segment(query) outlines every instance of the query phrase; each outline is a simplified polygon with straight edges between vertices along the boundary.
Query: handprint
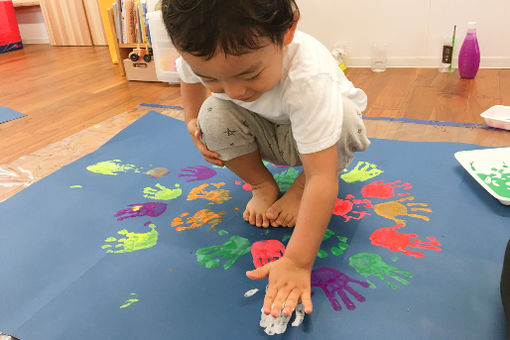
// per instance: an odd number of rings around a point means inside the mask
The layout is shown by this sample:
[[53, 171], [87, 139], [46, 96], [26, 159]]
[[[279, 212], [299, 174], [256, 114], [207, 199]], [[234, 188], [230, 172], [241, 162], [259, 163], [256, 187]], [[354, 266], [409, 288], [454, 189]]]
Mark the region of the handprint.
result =
[[[126, 253], [153, 247], [157, 243], [158, 237], [158, 233], [154, 224], [149, 224], [150, 222], [143, 224], [151, 229], [148, 233], [140, 233], [128, 232], [125, 228], [117, 232], [120, 235], [125, 236], [125, 238], [116, 239], [115, 237], [109, 237], [104, 241], [108, 243], [102, 246], [102, 249], [107, 249], [107, 253]], [[108, 249], [113, 246], [109, 243], [118, 242], [114, 249], [121, 248], [117, 250]]]
[[336, 298], [336, 294], [338, 294], [348, 310], [352, 310], [356, 308], [353, 302], [348, 297], [345, 291], [349, 292], [353, 296], [360, 302], [364, 302], [366, 298], [347, 285], [352, 282], [366, 288], [370, 285], [366, 282], [360, 281], [351, 278], [345, 274], [332, 267], [320, 267], [312, 271], [311, 284], [314, 287], [320, 287], [323, 291], [330, 302], [334, 311], [340, 311], [342, 308], [340, 304]]
[[355, 167], [355, 168], [348, 172], [341, 175], [341, 179], [347, 183], [351, 183], [359, 181], [359, 182], [363, 182], [379, 175], [383, 173], [384, 171], [377, 169], [377, 165], [369, 163], [370, 162], [359, 161]]
[[165, 211], [167, 207], [167, 203], [153, 202], [149, 202], [147, 203], [143, 203], [131, 204], [127, 206], [131, 208], [119, 210], [114, 216], [119, 218], [116, 219], [119, 221], [129, 218], [144, 216], [157, 217], [161, 215]]
[[372, 183], [365, 185], [361, 190], [361, 192], [364, 197], [387, 198], [398, 196], [404, 196], [410, 194], [407, 192], [395, 194], [395, 188], [402, 188], [406, 190], [412, 189], [412, 187], [408, 182], [400, 184], [401, 181], [399, 180], [387, 183], [381, 180], [382, 181], [376, 181]]
[[192, 189], [188, 195], [187, 200], [194, 200], [199, 198], [208, 200], [218, 204], [222, 204], [226, 201], [231, 199], [230, 190], [218, 189], [225, 185], [224, 181], [219, 183], [211, 183], [212, 187], [213, 186], [217, 188], [210, 191], [205, 190], [210, 184], [203, 184], [199, 186]]
[[[323, 243], [329, 239], [334, 235], [338, 242], [337, 245], [330, 248], [331, 253], [336, 256], [342, 255], [344, 251], [349, 247], [347, 243], [346, 243], [348, 238], [343, 236], [336, 235], [332, 230], [328, 229], [327, 229], [324, 235], [323, 239]], [[328, 254], [325, 250], [321, 249], [320, 249], [317, 255], [320, 258], [324, 258], [328, 256]]]
[[[222, 216], [227, 212], [223, 211], [217, 213], [208, 209], [203, 209], [198, 211], [192, 216], [187, 218], [186, 222], [187, 226], [181, 227], [177, 227], [176, 230], [179, 231], [200, 227], [206, 224], [210, 224], [211, 226], [210, 230], [214, 232], [216, 225], [222, 222]], [[186, 212], [177, 217], [172, 220], [171, 225], [172, 227], [183, 225], [184, 223], [182, 217], [190, 215]]]
[[238, 236], [232, 236], [228, 241], [220, 245], [198, 249], [196, 253], [197, 261], [202, 265], [209, 269], [219, 266], [221, 260], [215, 257], [222, 257], [229, 260], [224, 264], [224, 269], [226, 270], [230, 268], [235, 262], [239, 258], [250, 252], [250, 242], [248, 239]]
[[420, 258], [424, 257], [424, 254], [420, 252], [415, 252], [405, 249], [408, 247], [423, 249], [428, 249], [437, 251], [441, 251], [441, 249], [436, 247], [441, 245], [437, 239], [433, 237], [427, 237], [428, 242], [416, 239], [417, 235], [415, 234], [408, 234], [400, 233], [394, 229], [403, 228], [403, 225], [397, 225], [390, 227], [380, 228], [372, 233], [369, 238], [373, 245], [384, 247], [392, 251], [396, 251], [404, 253], [405, 255]]
[[201, 180], [206, 180], [215, 176], [217, 173], [216, 171], [206, 166], [200, 165], [196, 166], [191, 166], [181, 169], [181, 173], [177, 175], [179, 176], [177, 177], [188, 177], [185, 182], [189, 182]]
[[118, 159], [104, 161], [91, 165], [87, 166], [86, 169], [91, 172], [106, 175], [116, 175], [121, 172], [125, 173], [126, 172], [132, 170], [136, 173], [140, 172], [134, 164], [126, 163], [122, 163], [122, 161]]
[[150, 175], [153, 178], [160, 178], [168, 174], [169, 172], [170, 171], [166, 168], [162, 167], [156, 167], [158, 168], [154, 168], [145, 172], [144, 174]]
[[144, 188], [143, 192], [145, 198], [151, 199], [164, 200], [169, 200], [174, 199], [182, 195], [182, 191], [179, 187], [179, 184], [175, 184], [175, 189], [170, 189], [158, 183], [154, 186], [157, 188], [148, 187]]
[[358, 200], [354, 196], [349, 194], [343, 199], [337, 198], [333, 212], [333, 214], [343, 216], [346, 222], [352, 219], [357, 220], [362, 218], [367, 215], [371, 214], [365, 211], [361, 211], [353, 210], [354, 206], [359, 206], [363, 205], [363, 207], [368, 208], [373, 208], [371, 201], [367, 199]]
[[[261, 308], [261, 314], [260, 325], [264, 330], [266, 334], [270, 335], [279, 334], [283, 334], [286, 330], [289, 322], [292, 316], [293, 315], [285, 316], [282, 309], [279, 316], [275, 318], [270, 314], [266, 315]], [[295, 313], [295, 318], [292, 324], [293, 327], [297, 327], [303, 322], [305, 315], [305, 310], [303, 304], [299, 301], [294, 311]]]
[[256, 268], [260, 267], [268, 263], [276, 260], [283, 256], [285, 251], [285, 247], [280, 241], [272, 239], [274, 240], [266, 240], [258, 241], [252, 244], [251, 248], [251, 252], [253, 259], [253, 263]]
[[417, 214], [408, 213], [408, 207], [420, 206], [424, 208], [410, 208], [411, 211], [417, 211], [432, 212], [432, 210], [425, 207], [429, 206], [425, 203], [417, 203], [411, 202], [404, 205], [401, 202], [414, 200], [414, 197], [410, 196], [398, 200], [386, 202], [377, 204], [374, 207], [374, 211], [379, 215], [386, 218], [390, 219], [394, 221], [398, 224], [404, 226], [406, 225], [406, 220], [398, 219], [397, 216], [407, 216], [421, 219], [427, 221], [431, 220], [429, 217]]
[[274, 178], [281, 192], [283, 192], [287, 191], [294, 182], [299, 175], [299, 171], [294, 168], [291, 167], [279, 173], [273, 175]]
[[382, 280], [390, 287], [395, 290], [399, 288], [398, 286], [386, 280], [385, 275], [390, 277], [404, 285], [408, 285], [408, 281], [396, 275], [399, 274], [409, 278], [413, 278], [413, 274], [390, 265], [384, 262], [378, 254], [370, 253], [359, 253], [349, 257], [349, 263], [358, 273], [366, 278], [371, 288], [376, 288], [375, 284], [374, 284], [368, 280], [368, 276], [375, 276]]

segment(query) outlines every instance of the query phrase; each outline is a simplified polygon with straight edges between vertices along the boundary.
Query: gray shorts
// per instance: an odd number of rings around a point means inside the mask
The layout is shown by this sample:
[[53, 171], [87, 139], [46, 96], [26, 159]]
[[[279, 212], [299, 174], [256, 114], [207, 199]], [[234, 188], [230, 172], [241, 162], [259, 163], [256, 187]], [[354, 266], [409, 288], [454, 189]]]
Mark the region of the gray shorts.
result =
[[[262, 159], [277, 165], [297, 166], [302, 164], [296, 143], [293, 137], [290, 124], [276, 124], [230, 101], [223, 100], [210, 95], [202, 104], [198, 117], [198, 126], [201, 132], [201, 139], [208, 149], [218, 153], [221, 160], [227, 161], [258, 150]], [[343, 97], [343, 120], [341, 136], [337, 143], [338, 157], [338, 171], [345, 169], [354, 157], [354, 153], [366, 150], [370, 143], [367, 137], [360, 110], [350, 99]]]

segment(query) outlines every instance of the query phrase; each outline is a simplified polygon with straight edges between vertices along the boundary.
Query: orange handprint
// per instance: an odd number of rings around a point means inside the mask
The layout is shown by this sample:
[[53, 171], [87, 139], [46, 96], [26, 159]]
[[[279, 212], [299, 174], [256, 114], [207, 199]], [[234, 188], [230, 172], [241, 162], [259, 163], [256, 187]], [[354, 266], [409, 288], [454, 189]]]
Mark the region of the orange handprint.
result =
[[188, 195], [187, 200], [193, 200], [201, 198], [211, 201], [218, 204], [222, 204], [226, 201], [231, 199], [230, 192], [229, 190], [221, 189], [220, 188], [225, 185], [224, 181], [219, 183], [210, 183], [216, 188], [210, 191], [204, 190], [210, 185], [208, 184], [203, 184], [199, 186], [192, 189]]
[[198, 211], [192, 216], [188, 217], [186, 222], [187, 226], [181, 226], [185, 222], [181, 219], [187, 216], [190, 214], [186, 212], [175, 218], [171, 221], [171, 227], [180, 226], [182, 227], [177, 227], [176, 230], [180, 231], [200, 227], [206, 224], [210, 224], [211, 226], [210, 230], [213, 231], [215, 230], [215, 226], [222, 222], [222, 216], [227, 212], [223, 211], [217, 213], [208, 209], [203, 209]]
[[[394, 221], [398, 224], [404, 226], [406, 225], [406, 221], [402, 219], [397, 218], [397, 216], [407, 216], [421, 219], [427, 221], [431, 219], [426, 216], [407, 212], [409, 206], [411, 211], [417, 211], [432, 212], [431, 208], [426, 208], [429, 204], [423, 203], [410, 202], [403, 204], [400, 202], [409, 201], [413, 201], [415, 197], [409, 196], [408, 197], [402, 198], [398, 200], [381, 203], [374, 205], [374, 211], [380, 216], [390, 219]], [[420, 207], [413, 207], [418, 206]]]

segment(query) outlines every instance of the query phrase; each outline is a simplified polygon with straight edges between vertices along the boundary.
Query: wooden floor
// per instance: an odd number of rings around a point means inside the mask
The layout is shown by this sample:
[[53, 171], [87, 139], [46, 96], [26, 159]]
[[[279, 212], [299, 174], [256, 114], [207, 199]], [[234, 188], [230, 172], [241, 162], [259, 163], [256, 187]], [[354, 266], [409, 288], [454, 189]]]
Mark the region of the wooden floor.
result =
[[[51, 47], [47, 45], [27, 45], [24, 49], [0, 54], [0, 105], [7, 106], [28, 116], [0, 125], [0, 164], [8, 163], [135, 107], [141, 103], [152, 103], [170, 105], [181, 105], [179, 88], [163, 83], [129, 82], [119, 74], [117, 66], [112, 64], [107, 47]], [[471, 123], [483, 123], [479, 113], [496, 104], [510, 105], [510, 70], [480, 70], [475, 80], [460, 79], [457, 72], [449, 74], [440, 73], [435, 69], [390, 69], [382, 73], [374, 73], [367, 69], [349, 69], [345, 72], [351, 81], [366, 92], [369, 100], [365, 116], [383, 116]], [[399, 126], [397, 130], [386, 123], [367, 122], [369, 137], [391, 138], [402, 137], [411, 140], [441, 140], [470, 142], [488, 145], [510, 145], [510, 131], [490, 132], [490, 141], [486, 129], [466, 129], [444, 138], [439, 138], [445, 131], [441, 129], [414, 125]]]

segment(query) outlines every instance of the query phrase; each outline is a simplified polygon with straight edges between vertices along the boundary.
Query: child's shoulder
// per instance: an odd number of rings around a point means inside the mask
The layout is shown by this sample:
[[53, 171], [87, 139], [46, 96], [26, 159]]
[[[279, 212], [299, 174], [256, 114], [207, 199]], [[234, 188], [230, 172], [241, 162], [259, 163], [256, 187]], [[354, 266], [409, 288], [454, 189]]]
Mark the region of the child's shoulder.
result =
[[308, 34], [300, 31], [296, 31], [293, 41], [287, 46], [283, 61], [283, 68], [284, 72], [282, 73], [283, 81], [288, 80], [301, 80], [312, 79], [316, 76], [327, 74], [336, 78], [342, 73], [327, 47], [322, 44], [319, 40]]

